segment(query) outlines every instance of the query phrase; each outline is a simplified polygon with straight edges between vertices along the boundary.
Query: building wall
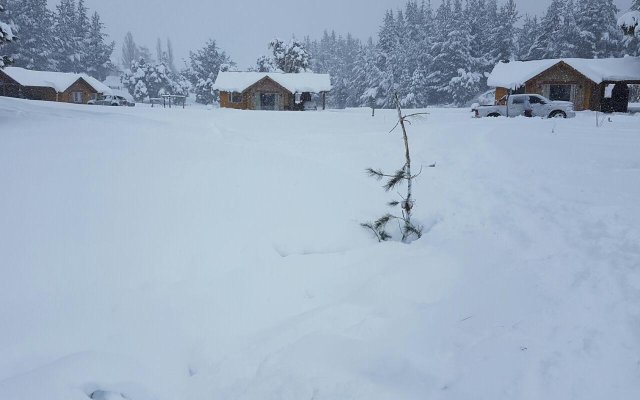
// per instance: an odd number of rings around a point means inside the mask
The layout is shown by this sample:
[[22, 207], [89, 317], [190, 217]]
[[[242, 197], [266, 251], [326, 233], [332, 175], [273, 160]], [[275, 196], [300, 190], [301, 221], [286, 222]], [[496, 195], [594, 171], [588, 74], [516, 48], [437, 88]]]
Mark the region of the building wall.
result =
[[230, 92], [221, 91], [219, 95], [220, 97], [220, 104], [221, 108], [228, 108], [244, 110], [248, 109], [248, 93], [242, 93], [242, 101], [239, 103], [232, 103], [230, 100]]
[[595, 84], [590, 80], [569, 66], [563, 63], [559, 63], [530, 80], [526, 84], [526, 92], [540, 94], [549, 97], [549, 85], [557, 84], [572, 85], [573, 91], [573, 101], [575, 110], [581, 111], [591, 108]]
[[80, 92], [82, 100], [80, 104], [86, 104], [90, 100], [94, 99], [98, 94], [96, 90], [81, 78], [73, 84], [64, 92], [59, 95], [58, 101], [62, 102], [75, 103], [73, 95], [74, 92]]
[[288, 91], [268, 77], [261, 80], [247, 89], [242, 93], [242, 101], [239, 103], [230, 103], [229, 92], [220, 91], [220, 106], [223, 108], [229, 108], [247, 110], [253, 110], [260, 109], [259, 101], [261, 93], [273, 93], [278, 95], [278, 99], [277, 110], [293, 110], [294, 98], [293, 94]]

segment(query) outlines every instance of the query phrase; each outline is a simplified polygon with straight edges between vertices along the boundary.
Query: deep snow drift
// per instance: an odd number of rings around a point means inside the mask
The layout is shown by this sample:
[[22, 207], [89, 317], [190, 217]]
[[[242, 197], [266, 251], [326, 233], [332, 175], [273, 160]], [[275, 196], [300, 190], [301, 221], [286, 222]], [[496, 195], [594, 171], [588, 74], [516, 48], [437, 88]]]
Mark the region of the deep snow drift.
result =
[[410, 245], [377, 242], [357, 224], [379, 216], [393, 197], [363, 173], [366, 166], [393, 170], [403, 164], [400, 134], [387, 132], [395, 125], [393, 112], [379, 111], [374, 119], [367, 110], [303, 113], [246, 112], [225, 110], [91, 107], [0, 99], [0, 400], [104, 400], [247, 399], [273, 400], [384, 399], [634, 399], [640, 392], [640, 117], [614, 115], [597, 128], [593, 113], [582, 113], [574, 120], [510, 119], [471, 119], [468, 110], [439, 109], [409, 126], [415, 165], [437, 163], [438, 168], [425, 170], [416, 183], [416, 216], [427, 230], [424, 238]]

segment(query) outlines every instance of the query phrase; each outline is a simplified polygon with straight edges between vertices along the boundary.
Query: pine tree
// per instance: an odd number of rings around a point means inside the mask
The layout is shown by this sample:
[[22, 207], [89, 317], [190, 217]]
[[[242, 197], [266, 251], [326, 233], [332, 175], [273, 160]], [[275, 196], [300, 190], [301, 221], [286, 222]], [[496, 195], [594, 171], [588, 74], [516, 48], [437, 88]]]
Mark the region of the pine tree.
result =
[[53, 22], [53, 14], [47, 7], [47, 0], [7, 0], [8, 17], [12, 20], [19, 29], [15, 32], [21, 39], [8, 45], [6, 50], [14, 61], [15, 66], [36, 70], [52, 70], [54, 66], [51, 60], [52, 54], [52, 34], [51, 29]]
[[123, 69], [126, 70], [130, 69], [133, 63], [140, 58], [139, 55], [139, 51], [131, 32], [127, 32], [124, 39], [122, 46], [122, 52], [121, 61]]
[[167, 37], [167, 64], [172, 72], [176, 73], [177, 70], [175, 64], [175, 59], [174, 52], [171, 40]]
[[562, 16], [564, 7], [563, 0], [553, 0], [547, 9], [540, 23], [539, 32], [535, 39], [534, 44], [525, 58], [530, 60], [535, 59], [559, 58], [560, 54], [559, 44], [561, 40], [560, 36], [562, 28]]
[[517, 41], [518, 51], [518, 60], [527, 60], [532, 53], [532, 50], [536, 44], [537, 35], [536, 34], [540, 29], [537, 17], [533, 16], [525, 15], [522, 28], [518, 30], [518, 37]]
[[87, 47], [84, 58], [83, 63], [85, 67], [85, 72], [94, 77], [102, 81], [107, 77], [109, 73], [116, 68], [111, 61], [111, 56], [115, 47], [115, 42], [106, 43], [107, 36], [104, 32], [104, 27], [97, 12], [92, 15], [90, 26], [87, 33]]
[[[395, 189], [401, 185], [406, 184], [406, 191], [405, 195], [400, 195], [403, 201], [390, 201], [387, 206], [394, 208], [399, 207], [402, 215], [398, 216], [390, 213], [386, 214], [374, 222], [363, 223], [360, 225], [373, 233], [379, 242], [391, 240], [393, 236], [388, 230], [388, 224], [397, 221], [399, 226], [402, 242], [409, 243], [413, 240], [418, 239], [422, 237], [423, 229], [420, 225], [416, 225], [412, 218], [415, 202], [413, 195], [413, 184], [415, 179], [420, 173], [416, 175], [412, 175], [412, 161], [407, 130], [408, 119], [412, 116], [403, 115], [400, 103], [400, 99], [398, 95], [395, 96], [398, 117], [398, 122], [396, 127], [401, 127], [404, 144], [404, 154], [405, 162], [402, 168], [391, 174], [386, 174], [380, 170], [369, 168], [366, 171], [368, 175], [378, 180], [386, 179], [386, 184], [382, 187], [388, 192]], [[435, 164], [429, 167], [435, 167]]]
[[75, 0], [61, 0], [56, 8], [53, 31], [55, 54], [54, 52], [55, 66], [56, 70], [64, 72], [84, 72], [79, 70], [79, 62], [82, 56], [80, 49], [82, 45], [82, 41], [77, 38], [78, 29], [76, 24], [77, 20], [77, 12]]
[[580, 33], [577, 49], [577, 56], [585, 58], [604, 58], [619, 55], [622, 38], [621, 33], [616, 27], [617, 15], [618, 10], [612, 0], [579, 0], [576, 5], [576, 22]]
[[220, 71], [225, 71], [236, 65], [226, 53], [219, 48], [214, 40], [210, 39], [203, 48], [194, 52], [190, 52], [188, 68], [182, 74], [191, 84], [195, 91], [197, 102], [203, 104], [211, 104], [218, 101], [218, 93], [213, 91], [213, 86]]
[[[13, 42], [16, 38], [12, 31], [12, 26], [7, 23], [0, 20], [0, 46], [5, 45], [3, 44]], [[0, 55], [0, 69], [7, 65], [9, 65], [12, 61], [9, 56]], [[4, 6], [0, 5], [0, 13], [4, 12], [5, 10]]]
[[514, 0], [507, 0], [505, 4], [500, 7], [498, 14], [498, 18], [500, 22], [499, 27], [496, 31], [497, 32], [495, 45], [496, 49], [492, 58], [495, 61], [507, 61], [515, 59], [516, 49], [516, 24], [520, 17], [519, 17], [516, 5]]
[[562, 12], [562, 22], [557, 40], [558, 57], [567, 58], [576, 57], [580, 39], [580, 35], [575, 16], [575, 5], [574, 0], [566, 0]]

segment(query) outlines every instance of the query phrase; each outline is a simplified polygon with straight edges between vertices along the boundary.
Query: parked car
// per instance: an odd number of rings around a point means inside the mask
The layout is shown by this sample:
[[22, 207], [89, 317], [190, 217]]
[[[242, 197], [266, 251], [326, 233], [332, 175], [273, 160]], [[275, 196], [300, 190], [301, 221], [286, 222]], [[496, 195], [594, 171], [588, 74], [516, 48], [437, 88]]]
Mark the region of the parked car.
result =
[[122, 96], [116, 95], [105, 95], [100, 98], [96, 100], [90, 100], [87, 104], [96, 105], [119, 106], [135, 106], [135, 103], [130, 102]]
[[[552, 101], [540, 95], [534, 94], [517, 94], [503, 97], [496, 105], [483, 106], [483, 105], [474, 104], [472, 110], [477, 118], [486, 117], [497, 117], [502, 116], [513, 117], [525, 115], [525, 109], [530, 107], [531, 116], [547, 118], [574, 118], [576, 114], [573, 108], [573, 103], [566, 101]], [[527, 100], [529, 104], [526, 108]]]

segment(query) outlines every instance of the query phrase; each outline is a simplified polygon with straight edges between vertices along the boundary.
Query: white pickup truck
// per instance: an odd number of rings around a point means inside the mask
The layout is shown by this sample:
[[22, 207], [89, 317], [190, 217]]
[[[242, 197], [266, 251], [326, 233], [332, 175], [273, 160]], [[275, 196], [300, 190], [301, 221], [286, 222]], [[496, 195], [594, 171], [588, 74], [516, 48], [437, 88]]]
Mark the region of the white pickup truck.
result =
[[[483, 105], [473, 105], [472, 110], [477, 118], [486, 117], [494, 117], [505, 116], [509, 117], [524, 116], [527, 108], [531, 109], [531, 116], [547, 118], [572, 118], [576, 116], [573, 107], [573, 103], [565, 101], [552, 101], [540, 95], [534, 94], [518, 94], [503, 97], [496, 105], [481, 106]], [[527, 100], [529, 104], [526, 106]]]

